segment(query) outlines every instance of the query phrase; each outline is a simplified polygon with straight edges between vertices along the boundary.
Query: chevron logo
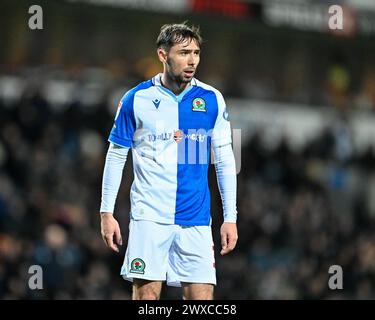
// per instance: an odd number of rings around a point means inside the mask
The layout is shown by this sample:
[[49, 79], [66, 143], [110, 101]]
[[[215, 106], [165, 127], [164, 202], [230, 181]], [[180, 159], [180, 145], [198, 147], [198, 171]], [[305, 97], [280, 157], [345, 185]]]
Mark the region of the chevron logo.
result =
[[155, 99], [152, 101], [153, 103], [156, 108], [157, 110], [160, 104], [160, 100], [159, 99]]

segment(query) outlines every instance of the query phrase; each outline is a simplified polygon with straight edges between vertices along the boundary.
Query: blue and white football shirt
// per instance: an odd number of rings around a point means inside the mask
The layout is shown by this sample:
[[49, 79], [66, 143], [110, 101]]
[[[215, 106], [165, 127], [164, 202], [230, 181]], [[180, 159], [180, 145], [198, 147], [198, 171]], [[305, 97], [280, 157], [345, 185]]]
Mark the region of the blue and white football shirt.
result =
[[149, 220], [162, 223], [184, 225], [211, 225], [210, 202], [210, 195], [208, 183], [208, 168], [210, 161], [210, 152], [211, 144], [215, 147], [220, 147], [231, 143], [231, 132], [224, 98], [218, 90], [193, 78], [190, 86], [177, 96], [171, 91], [161, 85], [161, 73], [150, 80], [143, 82], [126, 93], [120, 102], [114, 125], [109, 137], [109, 141], [117, 145], [132, 148], [134, 179], [130, 192], [131, 206], [131, 218], [138, 220]]

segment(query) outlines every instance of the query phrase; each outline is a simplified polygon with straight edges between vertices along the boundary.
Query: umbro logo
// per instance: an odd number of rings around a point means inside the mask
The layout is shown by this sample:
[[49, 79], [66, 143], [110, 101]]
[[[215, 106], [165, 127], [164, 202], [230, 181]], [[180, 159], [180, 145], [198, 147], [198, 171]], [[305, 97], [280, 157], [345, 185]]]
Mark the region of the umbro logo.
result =
[[156, 108], [157, 110], [160, 104], [160, 101], [162, 100], [159, 99], [155, 99], [152, 101], [154, 105]]

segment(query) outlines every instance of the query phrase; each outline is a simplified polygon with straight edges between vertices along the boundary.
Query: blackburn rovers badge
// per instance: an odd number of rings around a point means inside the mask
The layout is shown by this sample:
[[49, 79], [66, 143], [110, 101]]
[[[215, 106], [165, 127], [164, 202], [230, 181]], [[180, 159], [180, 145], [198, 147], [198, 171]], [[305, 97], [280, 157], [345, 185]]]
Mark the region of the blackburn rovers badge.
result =
[[134, 273], [143, 274], [144, 274], [145, 266], [145, 262], [141, 259], [139, 258], [135, 258], [131, 263], [131, 267], [130, 272]]
[[205, 112], [206, 112], [206, 103], [204, 99], [202, 98], [195, 98], [192, 103], [192, 111]]

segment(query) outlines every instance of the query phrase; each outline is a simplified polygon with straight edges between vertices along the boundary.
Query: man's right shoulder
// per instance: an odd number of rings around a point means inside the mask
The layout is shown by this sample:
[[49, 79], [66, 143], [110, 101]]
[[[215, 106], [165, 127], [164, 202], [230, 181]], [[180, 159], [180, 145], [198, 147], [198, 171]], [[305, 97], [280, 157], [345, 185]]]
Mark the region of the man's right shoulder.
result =
[[154, 85], [153, 84], [152, 80], [147, 80], [140, 83], [136, 86], [130, 89], [125, 93], [121, 99], [121, 101], [125, 100], [126, 99], [132, 99], [137, 92], [141, 90], [144, 90], [149, 88]]

